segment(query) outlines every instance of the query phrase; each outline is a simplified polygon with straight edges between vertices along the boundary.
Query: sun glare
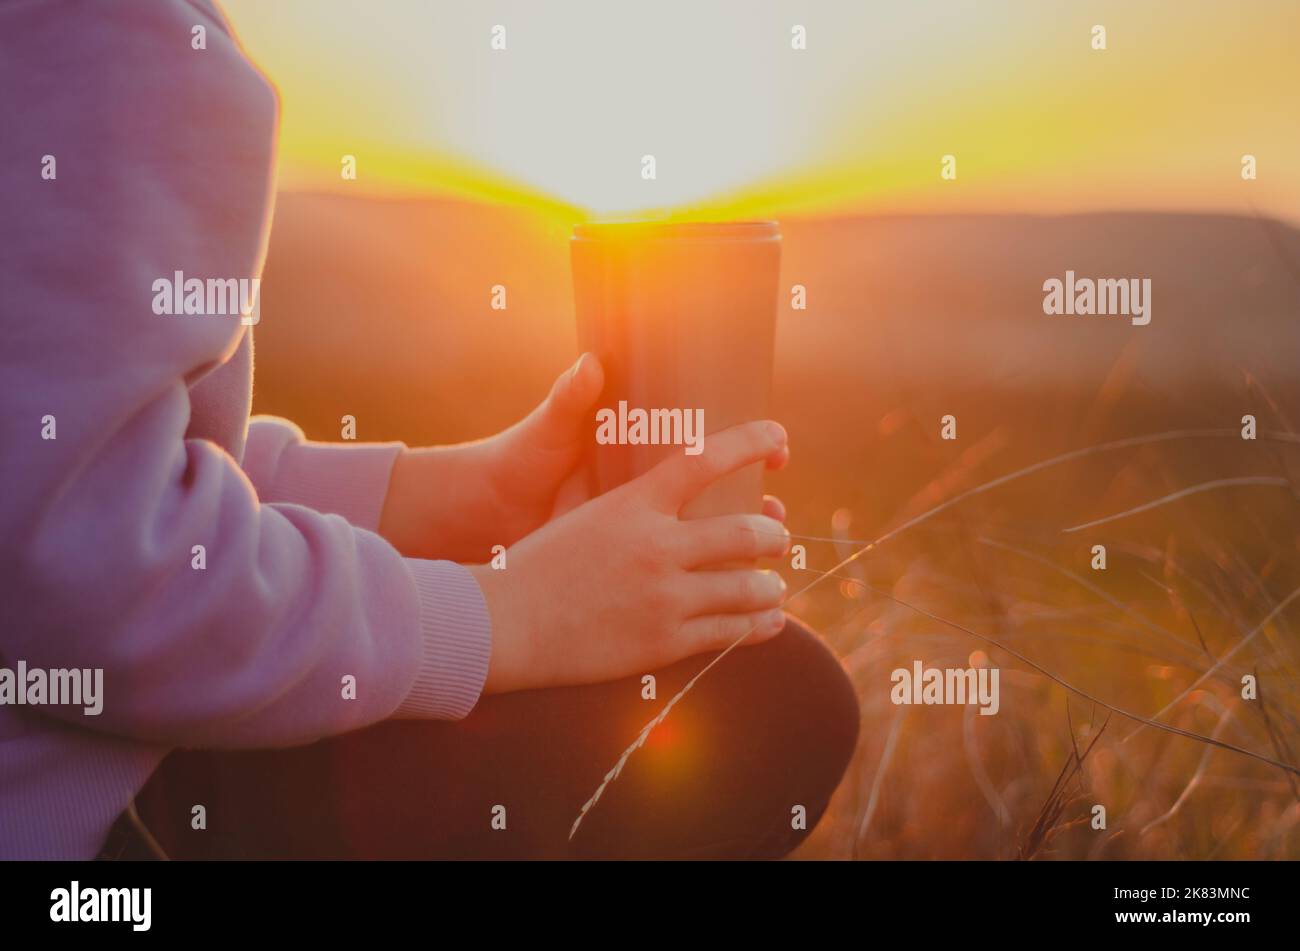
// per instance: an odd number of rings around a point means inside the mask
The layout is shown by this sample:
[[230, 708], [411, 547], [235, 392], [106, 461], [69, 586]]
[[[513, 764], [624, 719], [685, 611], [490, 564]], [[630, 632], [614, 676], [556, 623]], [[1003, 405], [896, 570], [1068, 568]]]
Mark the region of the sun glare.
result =
[[[1294, 219], [1300, 212], [1297, 178], [1268, 172], [1300, 165], [1300, 124], [1284, 121], [1300, 71], [1288, 44], [1300, 28], [1300, 4], [1258, 3], [1249, 18], [1231, 16], [1213, 2], [1133, 4], [1104, 0], [1064, 16], [1054, 4], [821, 5], [775, 2], [662, 3], [641, 7], [575, 0], [561, 6], [526, 3], [472, 4], [393, 0], [367, 4], [362, 27], [348, 2], [226, 0], [225, 6], [247, 49], [282, 91], [281, 180], [283, 187], [433, 193], [518, 203], [575, 217], [760, 217], [809, 211], [987, 211], [1048, 213], [1115, 208], [1263, 211]], [[1260, 157], [1260, 178], [1243, 194], [1237, 165], [1247, 151]], [[1088, 34], [1095, 22], [1108, 27], [1108, 49], [1092, 50]], [[357, 181], [340, 183], [339, 161], [356, 156]], [[945, 155], [955, 158], [956, 178], [944, 181], [938, 173]], [[795, 27], [802, 28], [807, 49], [795, 49]]]

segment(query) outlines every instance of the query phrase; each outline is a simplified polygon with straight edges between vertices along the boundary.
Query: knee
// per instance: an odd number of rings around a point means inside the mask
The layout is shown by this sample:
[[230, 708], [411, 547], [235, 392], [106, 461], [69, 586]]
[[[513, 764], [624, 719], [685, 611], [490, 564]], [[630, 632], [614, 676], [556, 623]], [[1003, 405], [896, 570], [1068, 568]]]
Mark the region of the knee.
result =
[[[819, 822], [843, 776], [856, 746], [859, 726], [858, 701], [852, 685], [835, 656], [811, 630], [791, 619], [780, 635], [759, 645], [737, 649], [665, 721], [660, 733], [626, 761], [623, 772], [589, 816], [573, 849], [574, 857], [631, 858], [777, 858], [795, 849]], [[692, 658], [672, 674], [676, 681], [698, 673], [702, 658]]]
[[802, 795], [807, 810], [809, 831], [815, 825], [842, 779], [856, 747], [860, 725], [860, 711], [856, 691], [840, 662], [820, 638], [800, 622], [790, 619], [781, 635], [762, 647], [771, 647], [774, 656], [769, 662], [784, 673], [781, 702], [775, 706], [787, 721], [789, 742], [803, 752], [797, 758], [801, 769], [789, 779], [791, 795]]
[[736, 665], [713, 689], [731, 693], [730, 701], [744, 704], [746, 748], [739, 758], [748, 761], [747, 775], [751, 814], [747, 826], [756, 834], [747, 857], [781, 857], [796, 848], [819, 823], [843, 777], [856, 747], [861, 719], [855, 688], [838, 660], [821, 639], [800, 622], [790, 619], [781, 634], [766, 643], [735, 652]]

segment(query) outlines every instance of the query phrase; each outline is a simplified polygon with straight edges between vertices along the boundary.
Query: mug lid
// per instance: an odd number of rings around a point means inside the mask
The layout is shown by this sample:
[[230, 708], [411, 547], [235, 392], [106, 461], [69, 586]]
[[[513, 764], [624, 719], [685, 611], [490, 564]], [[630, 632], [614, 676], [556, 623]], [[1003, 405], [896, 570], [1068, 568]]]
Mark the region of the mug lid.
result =
[[770, 220], [733, 221], [688, 221], [624, 220], [586, 222], [575, 225], [573, 235], [574, 240], [625, 240], [634, 238], [640, 240], [769, 240], [780, 238], [778, 222]]

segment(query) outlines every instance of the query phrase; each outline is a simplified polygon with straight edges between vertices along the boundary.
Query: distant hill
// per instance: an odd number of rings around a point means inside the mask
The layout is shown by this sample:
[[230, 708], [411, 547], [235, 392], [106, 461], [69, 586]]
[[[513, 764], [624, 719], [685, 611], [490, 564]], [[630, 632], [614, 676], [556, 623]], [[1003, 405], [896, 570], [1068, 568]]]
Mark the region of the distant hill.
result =
[[[777, 395], [803, 385], [825, 387], [886, 411], [905, 394], [936, 396], [949, 387], [1017, 390], [1069, 384], [1087, 392], [1120, 385], [1170, 395], [1192, 388], [1242, 386], [1248, 374], [1268, 388], [1293, 386], [1300, 367], [1300, 232], [1283, 224], [1246, 217], [1117, 213], [1059, 217], [999, 216], [821, 218], [784, 220], [783, 287], [806, 285], [808, 310], [780, 309]], [[533, 402], [575, 353], [566, 228], [513, 208], [440, 200], [403, 201], [287, 192], [279, 196], [263, 289], [262, 323], [257, 327], [257, 409], [294, 416], [312, 433], [329, 438], [343, 412], [358, 416], [362, 438], [469, 439], [506, 423]], [[1153, 321], [1139, 328], [1122, 318], [1045, 316], [1042, 282], [1069, 269], [1081, 277], [1150, 277]], [[493, 284], [508, 288], [508, 311], [489, 309]]]

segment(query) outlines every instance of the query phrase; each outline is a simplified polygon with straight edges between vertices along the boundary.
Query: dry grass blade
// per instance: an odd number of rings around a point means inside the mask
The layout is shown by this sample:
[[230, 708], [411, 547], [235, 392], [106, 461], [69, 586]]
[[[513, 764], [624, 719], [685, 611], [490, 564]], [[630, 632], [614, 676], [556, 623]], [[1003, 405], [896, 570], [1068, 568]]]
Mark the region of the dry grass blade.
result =
[[884, 777], [891, 761], [900, 735], [906, 707], [899, 705], [896, 710], [872, 784], [867, 804], [853, 843], [853, 856], [856, 860], [861, 842], [865, 839], [876, 810]]
[[1074, 582], [1110, 606], [1133, 619], [1143, 627], [1167, 639], [1180, 650], [1189, 650], [1185, 642], [1172, 631], [1152, 622], [1139, 612], [1115, 598], [1101, 588], [1075, 573], [1036, 553], [1010, 545], [981, 535], [977, 540], [980, 544], [1023, 557], [1049, 568]]
[[1291, 482], [1285, 478], [1272, 476], [1251, 476], [1214, 480], [1183, 489], [1150, 502], [1115, 514], [1063, 529], [1061, 533], [1072, 533], [1118, 520], [1156, 508], [1191, 495], [1219, 488], [1235, 486], [1274, 486], [1291, 489]]
[[[1053, 834], [1060, 826], [1060, 818], [1070, 801], [1066, 796], [1069, 782], [1080, 774], [1083, 763], [1103, 734], [1109, 722], [1109, 715], [1081, 754], [1074, 739], [1072, 723], [1068, 724], [1072, 748], [1057, 778], [1034, 823], [1022, 842], [1019, 851], [1019, 859], [1028, 861], [1039, 855]], [[1067, 721], [1069, 722], [1069, 709], [1067, 700]]]
[[[1290, 745], [1283, 733], [1275, 727], [1263, 691], [1258, 694], [1258, 706], [1268, 735], [1276, 753], [1280, 758], [1284, 757], [1289, 760], [1293, 757]], [[1294, 775], [1286, 774], [1294, 798], [1300, 803], [1300, 788]], [[1254, 671], [1257, 684], [1259, 681], [1258, 670]]]
[[895, 597], [889, 593], [846, 577], [835, 575], [851, 582], [859, 584], [877, 594], [930, 619], [970, 635], [1014, 657], [1067, 690], [1111, 712], [1145, 725], [1170, 733], [1250, 757], [1296, 775], [1300, 777], [1300, 767], [1230, 743], [1141, 716], [1107, 702], [1071, 684], [1021, 653], [988, 636]]
[[[1233, 658], [1239, 651], [1253, 640], [1276, 617], [1300, 595], [1300, 588], [1297, 588], [1272, 610], [1258, 625], [1214, 663], [1209, 669], [1197, 677], [1192, 683], [1154, 715], [1158, 719], [1182, 701]], [[1140, 726], [1121, 741], [1126, 742], [1141, 731], [1142, 727]], [[1164, 726], [1153, 721], [1142, 721], [1147, 725]]]
[[744, 641], [756, 628], [751, 628], [745, 635], [737, 639], [688, 681], [678, 693], [672, 697], [660, 712], [642, 728], [635, 742], [623, 751], [616, 763], [606, 774], [601, 783], [592, 796], [582, 807], [571, 828], [568, 839], [572, 840], [589, 811], [594, 807], [610, 784], [617, 779], [630, 756], [642, 746], [652, 731], [665, 720], [673, 707], [689, 692], [696, 682]]
[[[1139, 839], [1152, 829], [1176, 816], [1194, 791], [1200, 784], [1206, 772], [1213, 749], [1208, 746], [1204, 751], [1195, 772], [1178, 797], [1166, 812], [1147, 823], [1138, 834]], [[1212, 735], [1217, 738], [1227, 726], [1234, 711], [1232, 707], [1223, 711]]]
[[998, 792], [983, 763], [976, 749], [975, 726], [976, 715], [974, 706], [967, 706], [964, 712], [962, 730], [963, 750], [969, 771], [979, 791], [1001, 826], [1005, 829], [1011, 822], [1011, 813], [1004, 800]]
[[[1091, 456], [1125, 449], [1190, 439], [1211, 439], [1240, 438], [1239, 429], [1177, 430], [1120, 439], [1060, 454], [1019, 469], [962, 492], [908, 520], [864, 545], [806, 586], [787, 596], [786, 601], [792, 600], [884, 543], [969, 499], [1050, 468]], [[635, 742], [626, 749], [576, 817], [569, 835], [571, 841], [589, 811], [597, 803], [607, 787], [618, 778], [626, 761], [645, 741], [650, 732], [664, 720], [671, 709], [712, 669], [753, 633], [752, 628], [735, 640], [690, 680], [640, 732]], [[1300, 435], [1283, 432], [1261, 432], [1256, 434], [1259, 440], [1300, 444]], [[1265, 758], [1274, 765], [1295, 771], [1295, 767]], [[1183, 732], [1158, 724], [1151, 724], [1174, 732]], [[831, 539], [842, 543], [848, 539]], [[1240, 750], [1248, 755], [1259, 755]]]

